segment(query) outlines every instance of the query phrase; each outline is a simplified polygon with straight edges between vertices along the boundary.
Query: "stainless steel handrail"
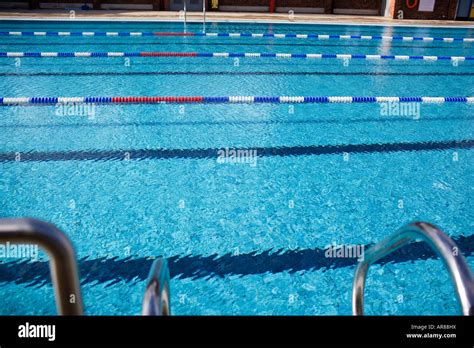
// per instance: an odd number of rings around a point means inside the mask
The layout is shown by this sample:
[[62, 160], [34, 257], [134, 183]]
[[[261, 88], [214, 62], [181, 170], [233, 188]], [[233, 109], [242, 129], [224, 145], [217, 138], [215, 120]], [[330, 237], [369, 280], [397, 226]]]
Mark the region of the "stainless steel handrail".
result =
[[187, 20], [187, 13], [186, 4], [186, 0], [184, 0], [184, 23], [186, 28]]
[[363, 315], [364, 291], [366, 277], [369, 266], [396, 250], [418, 239], [421, 239], [429, 244], [432, 249], [436, 252], [443, 261], [447, 268], [454, 284], [463, 315], [474, 315], [474, 283], [472, 274], [465, 259], [454, 242], [436, 226], [423, 222], [416, 222], [402, 227], [399, 231], [378, 243], [367, 251], [364, 256], [364, 260], [360, 262], [356, 270], [353, 286], [352, 301], [352, 305], [353, 315]]
[[0, 243], [8, 242], [18, 244], [35, 244], [40, 246], [48, 253], [50, 260], [50, 264], [51, 276], [55, 293], [56, 304], [59, 314], [64, 315], [83, 315], [83, 306], [77, 267], [74, 249], [66, 235], [53, 225], [42, 221], [27, 218], [29, 219], [0, 219]]
[[206, 33], [206, 1], [203, 1], [203, 33]]
[[160, 315], [167, 316], [171, 314], [170, 307], [170, 291], [169, 286], [170, 278], [169, 271], [166, 259], [160, 258], [153, 262], [147, 282], [142, 309], [142, 315]]

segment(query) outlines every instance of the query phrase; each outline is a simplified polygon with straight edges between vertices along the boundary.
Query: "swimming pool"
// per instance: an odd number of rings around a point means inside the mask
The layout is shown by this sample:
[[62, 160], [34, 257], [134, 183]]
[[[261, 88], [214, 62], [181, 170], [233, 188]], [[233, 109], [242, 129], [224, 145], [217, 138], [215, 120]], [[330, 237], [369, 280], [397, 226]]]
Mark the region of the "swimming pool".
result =
[[[349, 315], [351, 311], [351, 289], [356, 259], [327, 258], [328, 245], [371, 245], [410, 221], [425, 220], [440, 226], [463, 250], [471, 267], [474, 263], [473, 155], [473, 106], [463, 103], [425, 104], [414, 103], [404, 110], [389, 104], [211, 103], [100, 105], [63, 109], [54, 105], [0, 106], [0, 217], [30, 216], [54, 223], [70, 237], [77, 251], [86, 313], [101, 315], [139, 314], [145, 283], [154, 256], [166, 256], [170, 266], [173, 315]], [[425, 60], [308, 59], [224, 57], [54, 57], [0, 58], [0, 97], [191, 96], [473, 96], [473, 61]], [[147, 36], [0, 36], [0, 52], [251, 52], [266, 53], [437, 56], [474, 56], [474, 42], [361, 39], [356, 36], [474, 37], [474, 29], [235, 23], [207, 23], [206, 32], [277, 33], [352, 35], [354, 39], [184, 36], [151, 35]], [[368, 276], [366, 314], [458, 314], [455, 293], [442, 264], [424, 246], [414, 245], [390, 258], [388, 264], [373, 266]], [[46, 259], [43, 254], [36, 260], [0, 260], [0, 314], [55, 314], [55, 308]], [[0, 32], [38, 31], [200, 33], [203, 25], [196, 23], [159, 22], [1, 21]], [[256, 156], [233, 161], [228, 151], [242, 149], [256, 152]], [[219, 161], [219, 150], [228, 154]]]

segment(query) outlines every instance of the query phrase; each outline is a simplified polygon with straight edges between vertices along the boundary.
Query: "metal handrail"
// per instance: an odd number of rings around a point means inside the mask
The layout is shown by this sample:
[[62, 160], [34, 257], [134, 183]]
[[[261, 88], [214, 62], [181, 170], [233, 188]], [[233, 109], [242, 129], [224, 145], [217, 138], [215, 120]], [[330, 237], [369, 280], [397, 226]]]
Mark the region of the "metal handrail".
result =
[[53, 225], [42, 221], [26, 218], [28, 219], [0, 219], [0, 242], [8, 242], [22, 244], [35, 244], [41, 246], [48, 254], [52, 281], [55, 292], [56, 305], [60, 315], [83, 315], [83, 306], [77, 267], [74, 249], [66, 235]]
[[147, 315], [151, 316], [156, 315], [160, 315], [167, 316], [171, 314], [170, 305], [170, 291], [169, 286], [170, 278], [168, 266], [166, 259], [160, 258], [155, 260], [151, 267], [148, 279], [143, 302], [142, 311], [142, 315]]
[[352, 305], [353, 315], [363, 315], [363, 303], [365, 282], [369, 266], [398, 249], [418, 239], [427, 242], [443, 261], [447, 268], [454, 284], [463, 315], [474, 315], [474, 283], [472, 274], [465, 259], [454, 242], [436, 226], [423, 222], [416, 222], [402, 227], [399, 231], [378, 243], [367, 251], [364, 256], [364, 260], [360, 262], [356, 270], [353, 286], [352, 301]]
[[203, 33], [206, 33], [206, 1], [203, 1]]
[[186, 4], [186, 0], [184, 0], [184, 23], [186, 27], [187, 21], [187, 13]]

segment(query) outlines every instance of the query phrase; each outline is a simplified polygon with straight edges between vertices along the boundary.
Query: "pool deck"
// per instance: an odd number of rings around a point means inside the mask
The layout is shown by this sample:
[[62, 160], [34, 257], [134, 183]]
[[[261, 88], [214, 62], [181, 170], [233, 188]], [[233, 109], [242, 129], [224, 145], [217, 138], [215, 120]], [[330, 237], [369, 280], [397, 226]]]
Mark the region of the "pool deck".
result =
[[[467, 21], [423, 20], [401, 20], [388, 18], [380, 16], [329, 15], [315, 14], [295, 14], [290, 21], [289, 14], [252, 13], [246, 12], [208, 12], [206, 16], [207, 22], [217, 21], [240, 22], [261, 22], [290, 23], [341, 24], [374, 25], [413, 26], [471, 27], [474, 28], [474, 23]], [[91, 11], [84, 11], [76, 10], [75, 15], [75, 20], [103, 20], [108, 21], [112, 20], [127, 21], [183, 21], [178, 12], [152, 11], [111, 10]], [[10, 19], [33, 20], [71, 20], [69, 17], [69, 10], [0, 10], [0, 20]], [[203, 17], [201, 12], [187, 12], [187, 20], [190, 22], [201, 22]]]

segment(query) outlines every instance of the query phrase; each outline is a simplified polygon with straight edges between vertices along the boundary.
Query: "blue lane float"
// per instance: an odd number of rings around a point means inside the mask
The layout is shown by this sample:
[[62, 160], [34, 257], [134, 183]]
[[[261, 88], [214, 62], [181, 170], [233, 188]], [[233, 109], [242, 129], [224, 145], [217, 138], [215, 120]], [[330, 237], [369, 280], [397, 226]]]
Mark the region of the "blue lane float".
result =
[[415, 60], [434, 61], [454, 61], [458, 62], [474, 60], [474, 56], [455, 56], [411, 55], [380, 55], [358, 54], [335, 54], [313, 53], [254, 53], [244, 52], [240, 53], [230, 52], [0, 52], [0, 58], [96, 58], [131, 57], [144, 57], [167, 58], [177, 57], [200, 58], [268, 58], [291, 59], [330, 59], [351, 60], [355, 59], [362, 60], [386, 60], [409, 61]]
[[0, 106], [48, 105], [67, 104], [169, 104], [167, 103], [176, 104], [190, 103], [199, 104], [213, 104], [217, 103], [224, 104], [257, 104], [261, 103], [272, 104], [291, 104], [295, 103], [308, 104], [337, 104], [360, 103], [370, 103], [374, 104], [387, 103], [408, 103], [437, 104], [453, 103], [464, 104], [474, 104], [474, 97], [464, 97], [460, 96], [450, 97], [406, 96], [408, 97], [380, 96], [125, 96], [97, 97], [90, 96], [86, 97], [0, 97]]
[[252, 33], [230, 32], [211, 32], [207, 33], [197, 32], [113, 32], [91, 31], [74, 32], [64, 31], [1, 31], [0, 36], [16, 36], [37, 37], [46, 36], [69, 37], [148, 37], [152, 36], [165, 37], [208, 37], [231, 38], [281, 38], [325, 40], [364, 40], [387, 41], [424, 42], [441, 42], [452, 43], [459, 42], [470, 43], [474, 42], [474, 38], [466, 37], [428, 37], [406, 36], [367, 35], [325, 34], [278, 33]]

